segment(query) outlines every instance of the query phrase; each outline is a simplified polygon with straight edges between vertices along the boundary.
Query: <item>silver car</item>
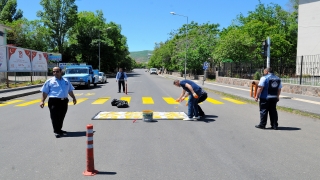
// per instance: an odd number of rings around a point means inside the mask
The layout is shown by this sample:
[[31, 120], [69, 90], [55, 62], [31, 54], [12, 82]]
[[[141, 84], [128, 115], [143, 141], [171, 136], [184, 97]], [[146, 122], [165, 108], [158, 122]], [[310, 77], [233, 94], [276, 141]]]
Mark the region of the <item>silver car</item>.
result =
[[107, 78], [105, 74], [103, 72], [99, 72], [99, 81], [97, 82], [102, 83], [106, 83], [107, 82]]
[[156, 68], [150, 68], [150, 72], [149, 70], [151, 76], [151, 74], [155, 74], [158, 75], [157, 70]]

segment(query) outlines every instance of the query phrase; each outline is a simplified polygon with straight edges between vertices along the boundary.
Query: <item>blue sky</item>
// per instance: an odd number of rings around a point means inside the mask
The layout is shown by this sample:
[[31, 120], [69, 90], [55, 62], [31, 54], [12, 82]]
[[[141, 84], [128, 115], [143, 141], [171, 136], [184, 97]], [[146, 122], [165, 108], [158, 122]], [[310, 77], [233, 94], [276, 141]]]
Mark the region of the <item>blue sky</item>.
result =
[[[250, 11], [254, 11], [256, 6], [260, 2], [256, 0], [184, 0], [103, 0], [75, 0], [79, 11], [91, 11], [102, 10], [107, 22], [112, 21], [122, 26], [122, 34], [127, 37], [127, 41], [130, 52], [146, 50], [153, 50], [156, 42], [163, 42], [167, 40], [171, 31], [180, 28], [183, 24], [187, 23], [187, 18], [179, 16], [174, 16], [169, 13], [172, 12], [187, 16], [189, 22], [194, 21], [200, 24], [209, 22], [210, 23], [216, 23], [220, 24], [220, 28], [228, 27], [237, 16], [241, 13], [245, 15]], [[40, 0], [17, 0], [18, 5], [18, 9], [21, 9], [25, 18], [32, 20], [38, 19], [36, 15], [37, 10], [42, 10], [42, 6], [40, 4]], [[275, 3], [281, 5], [284, 9], [288, 9], [287, 5], [290, 0], [260, 0], [264, 4]]]

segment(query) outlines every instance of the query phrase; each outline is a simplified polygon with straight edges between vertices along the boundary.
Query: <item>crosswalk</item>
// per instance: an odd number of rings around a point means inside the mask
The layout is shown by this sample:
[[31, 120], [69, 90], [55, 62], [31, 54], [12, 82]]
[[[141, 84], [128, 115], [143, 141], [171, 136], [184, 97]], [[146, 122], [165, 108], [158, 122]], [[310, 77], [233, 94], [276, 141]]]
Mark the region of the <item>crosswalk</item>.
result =
[[[20, 99], [17, 99], [13, 100], [7, 101], [0, 103], [0, 107], [8, 106], [11, 105], [15, 107], [23, 107], [38, 104], [41, 102], [41, 99], [26, 100]], [[87, 97], [89, 95], [85, 95], [85, 97], [79, 97], [79, 94], [77, 97], [77, 102], [76, 106], [84, 102], [88, 102], [93, 105], [102, 105], [109, 102], [114, 98], [111, 97], [100, 97], [96, 99]], [[246, 104], [246, 103], [235, 99], [224, 97], [218, 98], [220, 99], [216, 99], [209, 97], [208, 97], [204, 103], [208, 103], [216, 105], [222, 105], [226, 103], [231, 103], [241, 105]], [[124, 96], [119, 99], [127, 101], [130, 105], [131, 100], [134, 99], [138, 98], [140, 100], [141, 104], [148, 105], [153, 105], [159, 103], [161, 103], [158, 97], [155, 101], [155, 99], [149, 96], [141, 97]], [[172, 97], [162, 97], [162, 101], [170, 105], [174, 105], [181, 104]], [[73, 103], [70, 99], [69, 105], [73, 107]], [[187, 98], [186, 100], [181, 103], [187, 103]], [[47, 103], [45, 103], [45, 106], [47, 106]]]

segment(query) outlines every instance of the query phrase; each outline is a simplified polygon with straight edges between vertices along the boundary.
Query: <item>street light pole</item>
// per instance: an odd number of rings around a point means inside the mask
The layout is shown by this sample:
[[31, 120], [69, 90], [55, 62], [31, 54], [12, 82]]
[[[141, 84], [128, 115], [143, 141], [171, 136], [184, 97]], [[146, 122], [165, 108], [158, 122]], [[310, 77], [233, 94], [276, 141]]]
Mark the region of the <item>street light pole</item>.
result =
[[174, 15], [183, 16], [181, 17], [186, 17], [187, 19], [187, 24], [185, 32], [186, 30], [186, 46], [185, 61], [185, 67], [184, 68], [185, 72], [184, 77], [185, 75], [185, 81], [186, 79], [186, 67], [187, 59], [187, 55], [188, 45], [187, 47], [188, 41], [188, 16], [177, 14], [174, 12], [170, 12], [170, 14]]

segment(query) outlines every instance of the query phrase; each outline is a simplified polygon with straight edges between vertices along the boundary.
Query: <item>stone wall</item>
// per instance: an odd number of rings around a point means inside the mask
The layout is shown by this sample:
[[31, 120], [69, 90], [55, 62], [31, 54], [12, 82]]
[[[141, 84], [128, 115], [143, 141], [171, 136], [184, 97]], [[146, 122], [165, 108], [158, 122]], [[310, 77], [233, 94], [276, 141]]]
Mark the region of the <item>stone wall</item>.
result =
[[[320, 97], [320, 87], [318, 86], [313, 86], [299, 85], [289, 84], [283, 83], [282, 86], [283, 84], [282, 92], [290, 93], [295, 94], [299, 94], [311, 96]], [[245, 79], [234, 78], [224, 77], [217, 77], [216, 80], [217, 83], [220, 83], [234, 85], [248, 87], [250, 87], [253, 81], [254, 81], [257, 83], [260, 81]]]

